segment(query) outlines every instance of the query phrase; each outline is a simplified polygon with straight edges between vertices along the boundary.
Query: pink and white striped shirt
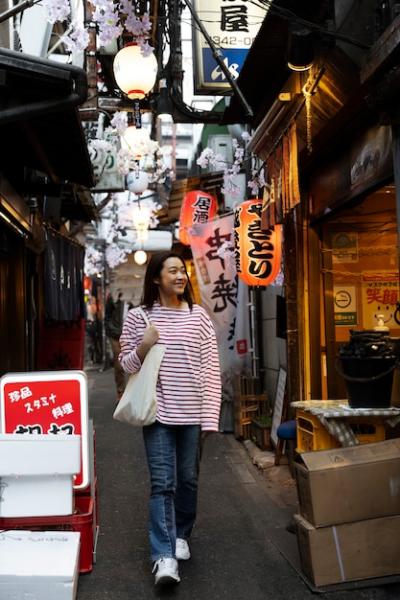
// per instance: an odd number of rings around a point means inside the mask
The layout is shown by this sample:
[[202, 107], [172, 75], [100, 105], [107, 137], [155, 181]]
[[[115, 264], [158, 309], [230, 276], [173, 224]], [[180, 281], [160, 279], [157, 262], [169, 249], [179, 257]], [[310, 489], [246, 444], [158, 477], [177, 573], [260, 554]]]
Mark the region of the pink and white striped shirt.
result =
[[[218, 353], [214, 329], [211, 321], [205, 310], [198, 305], [194, 305], [191, 312], [189, 308], [181, 310], [165, 307], [156, 302], [150, 310], [144, 309], [150, 320], [159, 332], [159, 343], [166, 345], [166, 351], [160, 368], [157, 386], [157, 420], [165, 424], [200, 424], [203, 431], [218, 431], [221, 397], [221, 385]], [[135, 308], [130, 310], [124, 323], [120, 339], [121, 351], [119, 359], [124, 370], [129, 373], [135, 373], [140, 369], [141, 363], [136, 351], [142, 340], [146, 325], [139, 311]]]

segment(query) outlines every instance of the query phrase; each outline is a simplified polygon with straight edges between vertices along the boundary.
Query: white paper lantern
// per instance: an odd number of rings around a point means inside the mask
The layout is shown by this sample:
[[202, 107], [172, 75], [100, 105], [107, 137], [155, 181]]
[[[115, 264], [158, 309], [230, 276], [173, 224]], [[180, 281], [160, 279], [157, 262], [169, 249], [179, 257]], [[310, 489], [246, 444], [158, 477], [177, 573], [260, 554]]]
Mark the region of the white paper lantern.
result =
[[127, 176], [127, 186], [129, 191], [138, 195], [142, 194], [142, 193], [148, 189], [149, 181], [147, 173], [143, 171], [131, 171]]
[[123, 47], [115, 56], [113, 66], [115, 79], [118, 86], [130, 99], [141, 99], [152, 90], [155, 84], [157, 75], [157, 61], [154, 52], [144, 58], [140, 48], [137, 44], [133, 43]]

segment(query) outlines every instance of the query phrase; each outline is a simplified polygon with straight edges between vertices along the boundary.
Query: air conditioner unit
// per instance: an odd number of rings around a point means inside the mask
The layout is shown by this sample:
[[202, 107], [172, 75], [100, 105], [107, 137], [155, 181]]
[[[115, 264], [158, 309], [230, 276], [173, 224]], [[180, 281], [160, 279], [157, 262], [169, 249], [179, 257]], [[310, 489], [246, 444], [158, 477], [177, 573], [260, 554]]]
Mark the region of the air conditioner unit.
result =
[[233, 154], [232, 139], [229, 134], [220, 134], [216, 135], [210, 135], [208, 138], [207, 144], [216, 154], [220, 155], [225, 162], [229, 164], [233, 164]]

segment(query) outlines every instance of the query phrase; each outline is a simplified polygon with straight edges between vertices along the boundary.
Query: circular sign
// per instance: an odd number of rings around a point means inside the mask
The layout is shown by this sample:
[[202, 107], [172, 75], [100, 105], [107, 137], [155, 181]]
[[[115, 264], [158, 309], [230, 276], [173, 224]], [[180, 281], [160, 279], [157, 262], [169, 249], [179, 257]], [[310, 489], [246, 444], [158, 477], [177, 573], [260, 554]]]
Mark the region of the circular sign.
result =
[[349, 292], [345, 290], [339, 290], [335, 295], [334, 301], [336, 306], [342, 309], [344, 309], [350, 306], [352, 300]]

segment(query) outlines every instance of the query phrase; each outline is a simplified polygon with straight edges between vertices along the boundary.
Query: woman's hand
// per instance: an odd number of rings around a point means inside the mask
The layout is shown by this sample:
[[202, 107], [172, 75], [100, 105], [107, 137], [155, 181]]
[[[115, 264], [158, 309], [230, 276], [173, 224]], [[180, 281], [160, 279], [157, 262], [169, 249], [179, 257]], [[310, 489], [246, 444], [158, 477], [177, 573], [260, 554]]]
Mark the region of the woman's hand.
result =
[[155, 344], [156, 344], [159, 338], [159, 333], [157, 329], [154, 325], [150, 325], [145, 331], [142, 342], [145, 346], [151, 347]]
[[157, 329], [154, 325], [150, 325], [145, 331], [142, 342], [137, 349], [137, 354], [142, 364], [144, 359], [152, 346], [157, 343], [159, 337], [159, 333]]

